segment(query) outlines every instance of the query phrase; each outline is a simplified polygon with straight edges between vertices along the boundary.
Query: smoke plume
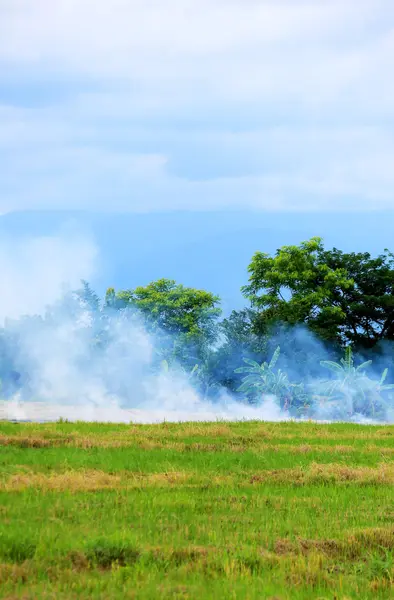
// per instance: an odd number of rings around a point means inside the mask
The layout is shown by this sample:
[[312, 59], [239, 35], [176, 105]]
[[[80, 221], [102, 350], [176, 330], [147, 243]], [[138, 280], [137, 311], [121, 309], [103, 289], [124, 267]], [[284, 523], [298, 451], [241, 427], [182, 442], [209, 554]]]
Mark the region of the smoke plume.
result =
[[286, 418], [270, 398], [258, 409], [242, 405], [223, 394], [218, 403], [203, 402], [184, 375], [176, 370], [166, 373], [153, 373], [151, 368], [155, 349], [155, 340], [145, 329], [142, 320], [136, 315], [125, 317], [121, 314], [109, 314], [99, 328], [107, 334], [105, 352], [94, 351], [95, 323], [91, 313], [71, 292], [79, 287], [81, 280], [91, 280], [98, 268], [98, 252], [92, 240], [80, 235], [70, 236], [69, 232], [56, 236], [39, 238], [0, 244], [0, 266], [6, 282], [5, 290], [0, 299], [0, 322], [19, 340], [15, 349], [15, 370], [30, 374], [20, 390], [3, 403], [0, 418], [24, 420], [51, 420], [60, 418], [125, 422], [144, 422], [260, 418], [275, 420]]
[[[99, 269], [99, 254], [93, 241], [86, 236], [68, 232], [53, 236], [0, 244], [0, 266], [5, 284], [0, 300], [0, 326], [5, 325], [13, 345], [11, 353], [5, 341], [1, 347], [3, 361], [12, 360], [11, 371], [26, 378], [12, 390], [12, 381], [3, 383], [3, 391], [8, 392], [0, 407], [0, 418], [24, 420], [52, 420], [62, 418], [77, 420], [150, 423], [163, 421], [254, 420], [278, 421], [290, 419], [289, 411], [280, 408], [274, 395], [267, 394], [260, 406], [249, 405], [234, 398], [224, 390], [219, 391], [214, 402], [201, 398], [183, 371], [175, 368], [165, 372], [153, 368], [158, 341], [146, 329], [139, 314], [125, 314], [120, 311], [94, 313], [88, 303], [72, 292], [81, 286], [81, 280], [91, 280]], [[321, 343], [303, 329], [298, 329], [293, 336], [295, 352], [303, 351], [306, 356], [319, 352], [321, 359], [330, 358]], [[317, 404], [312, 417], [317, 420], [347, 420], [331, 406]], [[293, 380], [303, 378], [306, 385], [317, 384], [313, 377], [303, 372], [288, 359], [283, 366]], [[360, 422], [375, 422], [366, 418], [352, 405], [353, 420]], [[349, 383], [348, 403], [356, 403], [355, 392]], [[384, 420], [393, 421], [394, 415], [389, 406]], [[272, 342], [272, 348], [281, 340], [278, 335]], [[242, 355], [237, 362], [242, 366]]]

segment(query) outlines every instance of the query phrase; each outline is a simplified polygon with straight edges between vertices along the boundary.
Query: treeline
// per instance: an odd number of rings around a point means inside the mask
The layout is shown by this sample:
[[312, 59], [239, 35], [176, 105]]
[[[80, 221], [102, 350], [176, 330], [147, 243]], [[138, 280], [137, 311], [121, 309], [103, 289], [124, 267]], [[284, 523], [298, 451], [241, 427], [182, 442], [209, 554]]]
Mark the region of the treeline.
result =
[[45, 317], [25, 317], [18, 322], [7, 322], [0, 332], [0, 374], [3, 385], [3, 396], [9, 396], [22, 389], [28, 390], [29, 377], [18, 349], [18, 340], [28, 319], [49, 324], [66, 310], [77, 318], [81, 310], [89, 312], [92, 352], [104, 352], [109, 341], [108, 323], [118, 314], [127, 319], [138, 317], [155, 340], [155, 355], [150, 368], [157, 372], [181, 371], [203, 398], [215, 401], [226, 391], [241, 402], [259, 404], [266, 395], [273, 395], [282, 408], [292, 415], [344, 419], [359, 415], [381, 419], [390, 418], [394, 407], [392, 385], [388, 383], [393, 365], [391, 346], [394, 336], [394, 256], [387, 250], [375, 259], [367, 253], [345, 253], [337, 249], [325, 250], [321, 238], [313, 238], [297, 246], [283, 246], [272, 256], [259, 252], [254, 255], [248, 268], [249, 280], [242, 290], [248, 306], [222, 319], [220, 298], [209, 292], [183, 286], [171, 280], [163, 279], [135, 289], [119, 291], [110, 288], [101, 300], [85, 281], [80, 289], [64, 298], [60, 306], [49, 307]]

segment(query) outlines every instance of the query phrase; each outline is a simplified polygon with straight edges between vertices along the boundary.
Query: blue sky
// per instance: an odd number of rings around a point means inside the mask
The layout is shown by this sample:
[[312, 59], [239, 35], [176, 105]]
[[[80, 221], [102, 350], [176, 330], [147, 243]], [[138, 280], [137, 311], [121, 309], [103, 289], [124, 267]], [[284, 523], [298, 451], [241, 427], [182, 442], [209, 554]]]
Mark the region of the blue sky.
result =
[[160, 211], [174, 209], [223, 209], [246, 208], [287, 211], [392, 209], [394, 202], [394, 2], [390, 0], [0, 0], [0, 213], [28, 209], [78, 208], [99, 210]]

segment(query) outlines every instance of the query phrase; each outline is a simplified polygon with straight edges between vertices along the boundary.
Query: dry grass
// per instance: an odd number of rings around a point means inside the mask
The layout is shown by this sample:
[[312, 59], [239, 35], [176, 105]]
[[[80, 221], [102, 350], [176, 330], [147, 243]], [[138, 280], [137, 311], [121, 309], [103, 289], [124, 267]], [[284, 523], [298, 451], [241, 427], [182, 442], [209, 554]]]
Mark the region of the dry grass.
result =
[[20, 473], [11, 475], [0, 488], [7, 492], [19, 492], [28, 488], [36, 488], [42, 490], [68, 491], [72, 492], [91, 491], [148, 487], [155, 486], [159, 487], [184, 484], [191, 480], [193, 475], [186, 473], [178, 472], [156, 473], [132, 473], [126, 472], [119, 474], [110, 474], [102, 471], [85, 469], [68, 471], [61, 473], [53, 473], [47, 474], [31, 472]]
[[211, 450], [224, 445], [227, 451], [234, 449], [275, 447], [294, 446], [295, 452], [310, 451], [317, 447], [320, 449], [335, 445], [337, 452], [343, 451], [352, 452], [359, 442], [371, 444], [379, 447], [383, 440], [388, 452], [393, 452], [394, 432], [392, 427], [372, 427], [366, 428], [354, 426], [349, 431], [340, 426], [320, 425], [312, 423], [276, 424], [262, 423], [241, 424], [219, 423], [198, 423], [147, 425], [102, 426], [98, 425], [89, 428], [72, 423], [39, 425], [31, 423], [22, 426], [13, 425], [13, 433], [0, 433], [0, 446], [37, 447], [57, 447], [61, 446], [87, 448], [94, 447], [111, 448], [144, 445], [148, 448], [172, 447], [176, 449], [203, 450]]
[[[293, 436], [278, 436], [271, 442], [266, 442], [266, 437], [256, 435], [249, 438], [231, 435], [229, 439], [219, 437], [214, 441], [204, 441], [205, 434], [199, 442], [184, 442], [178, 440], [179, 436], [170, 435], [160, 439], [156, 436], [144, 436], [141, 431], [137, 433], [102, 435], [54, 434], [54, 431], [45, 432], [39, 437], [34, 429], [30, 435], [0, 435], [0, 447], [35, 448], [78, 448], [86, 450], [96, 448], [108, 449], [135, 448], [143, 450], [159, 450], [163, 449], [187, 453], [242, 453], [247, 451], [258, 454], [265, 453], [284, 453], [292, 455], [326, 454], [336, 456], [358, 454], [362, 451], [366, 454], [378, 454], [382, 457], [390, 457], [394, 455], [394, 446], [384, 446], [370, 443], [363, 446], [346, 444], [335, 444], [329, 443], [339, 438], [326, 438], [326, 444], [309, 443], [315, 438], [308, 436], [308, 442], [301, 442]], [[209, 432], [209, 437], [217, 432], [224, 435], [225, 428], [221, 427]], [[277, 444], [282, 438], [286, 443]]]
[[383, 549], [394, 549], [394, 526], [387, 528], [377, 528], [363, 529], [354, 533], [341, 540], [329, 539], [321, 539], [315, 540], [298, 538], [294, 541], [287, 539], [277, 539], [274, 545], [274, 552], [279, 555], [294, 554], [301, 554], [306, 556], [312, 553], [323, 554], [330, 557], [344, 560], [353, 559], [362, 556], [366, 549], [370, 550]]
[[394, 464], [389, 464], [383, 463], [374, 468], [366, 467], [351, 467], [340, 464], [323, 464], [314, 463], [304, 468], [302, 467], [269, 471], [263, 471], [251, 477], [250, 482], [254, 484], [269, 482], [273, 482], [302, 485], [317, 483], [348, 483], [390, 485], [394, 484]]
[[68, 491], [72, 492], [153, 487], [166, 487], [170, 486], [197, 487], [233, 486], [244, 487], [271, 483], [290, 485], [333, 484], [394, 485], [394, 464], [381, 463], [377, 468], [365, 467], [351, 467], [340, 464], [323, 464], [313, 463], [308, 466], [274, 470], [265, 470], [252, 475], [246, 474], [233, 474], [208, 476], [197, 472], [173, 471], [158, 473], [149, 473], [125, 471], [114, 474], [92, 469], [68, 470], [64, 472], [53, 472], [48, 474], [25, 470], [11, 475], [0, 484], [0, 490], [7, 492], [19, 492], [28, 488], [36, 488], [42, 490]]

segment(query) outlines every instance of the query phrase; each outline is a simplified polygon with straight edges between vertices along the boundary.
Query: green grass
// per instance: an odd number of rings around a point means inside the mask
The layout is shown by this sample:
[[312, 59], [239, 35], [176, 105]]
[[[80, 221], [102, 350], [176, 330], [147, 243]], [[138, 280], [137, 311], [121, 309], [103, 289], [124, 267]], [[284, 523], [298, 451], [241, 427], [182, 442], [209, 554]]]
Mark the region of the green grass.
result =
[[138, 598], [242, 599], [371, 599], [394, 598], [394, 427], [377, 427], [340, 424], [289, 423], [271, 424], [239, 423], [132, 425], [61, 423], [44, 425], [0, 423], [0, 597], [5, 599]]

